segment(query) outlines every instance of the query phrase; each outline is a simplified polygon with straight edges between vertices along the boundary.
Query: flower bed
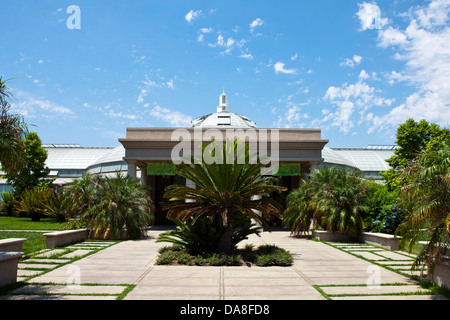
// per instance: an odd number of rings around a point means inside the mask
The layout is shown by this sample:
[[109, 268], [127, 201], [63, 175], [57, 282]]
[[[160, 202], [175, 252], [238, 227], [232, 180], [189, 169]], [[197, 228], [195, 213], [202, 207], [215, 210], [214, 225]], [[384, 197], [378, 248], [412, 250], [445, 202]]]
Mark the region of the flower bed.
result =
[[262, 245], [255, 250], [252, 245], [248, 245], [243, 249], [239, 249], [232, 252], [231, 254], [219, 253], [199, 254], [195, 255], [191, 254], [185, 249], [182, 246], [174, 246], [168, 247], [164, 247], [159, 250], [160, 255], [157, 260], [156, 264], [161, 265], [186, 265], [209, 266], [247, 266], [251, 265], [258, 266], [291, 266], [293, 263], [293, 258], [290, 252], [278, 247], [271, 245]]

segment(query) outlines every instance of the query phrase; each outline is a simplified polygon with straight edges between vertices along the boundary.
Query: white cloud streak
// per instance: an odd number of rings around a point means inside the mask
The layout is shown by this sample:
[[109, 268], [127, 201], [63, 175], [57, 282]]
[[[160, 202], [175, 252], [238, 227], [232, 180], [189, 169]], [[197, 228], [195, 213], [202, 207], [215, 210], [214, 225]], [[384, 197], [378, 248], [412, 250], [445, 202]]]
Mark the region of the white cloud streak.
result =
[[191, 10], [185, 15], [185, 19], [187, 22], [192, 24], [193, 21], [202, 14], [202, 10], [197, 11]]
[[274, 69], [276, 74], [282, 73], [285, 74], [295, 74], [298, 72], [294, 69], [289, 69], [285, 68], [285, 63], [279, 62], [278, 62], [274, 64]]

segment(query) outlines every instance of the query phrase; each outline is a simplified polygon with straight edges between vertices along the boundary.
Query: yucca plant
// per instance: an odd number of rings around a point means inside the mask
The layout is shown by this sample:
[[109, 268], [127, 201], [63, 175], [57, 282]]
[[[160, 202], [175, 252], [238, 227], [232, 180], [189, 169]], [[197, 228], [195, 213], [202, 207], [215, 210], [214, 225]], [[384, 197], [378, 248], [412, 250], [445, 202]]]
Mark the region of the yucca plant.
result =
[[217, 160], [210, 163], [191, 157], [191, 165], [185, 164], [179, 165], [176, 170], [177, 174], [193, 182], [196, 186], [195, 188], [179, 185], [168, 186], [163, 197], [170, 199], [170, 203], [165, 207], [168, 211], [167, 215], [168, 219], [178, 219], [184, 223], [195, 224], [200, 217], [205, 216], [217, 222], [217, 228], [226, 229], [217, 246], [219, 251], [231, 252], [233, 245], [232, 240], [233, 230], [239, 225], [233, 225], [233, 218], [235, 214], [240, 213], [250, 218], [269, 229], [267, 222], [271, 217], [278, 217], [282, 220], [280, 204], [269, 197], [271, 193], [284, 191], [286, 188], [278, 186], [272, 184], [273, 178], [261, 176], [261, 169], [265, 166], [260, 162], [252, 164], [250, 160], [256, 155], [250, 154], [248, 145], [241, 144], [237, 140], [224, 143], [222, 147], [202, 146], [202, 155], [206, 154]]
[[53, 191], [46, 187], [37, 187], [30, 189], [25, 189], [22, 193], [20, 199], [15, 206], [17, 211], [26, 213], [30, 217], [32, 221], [40, 221], [41, 217], [48, 215], [45, 207], [48, 200], [52, 195]]

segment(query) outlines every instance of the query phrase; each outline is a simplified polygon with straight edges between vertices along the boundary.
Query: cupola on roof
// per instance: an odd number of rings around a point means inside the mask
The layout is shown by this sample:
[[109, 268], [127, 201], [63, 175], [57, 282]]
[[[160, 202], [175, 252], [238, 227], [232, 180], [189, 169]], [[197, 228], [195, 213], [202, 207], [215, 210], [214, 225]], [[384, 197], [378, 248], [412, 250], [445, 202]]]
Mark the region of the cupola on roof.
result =
[[217, 108], [217, 113], [208, 114], [198, 118], [191, 122], [190, 127], [213, 128], [257, 128], [257, 125], [251, 120], [249, 118], [242, 115], [231, 112], [231, 108], [228, 104], [228, 95], [223, 92], [220, 96], [219, 106]]

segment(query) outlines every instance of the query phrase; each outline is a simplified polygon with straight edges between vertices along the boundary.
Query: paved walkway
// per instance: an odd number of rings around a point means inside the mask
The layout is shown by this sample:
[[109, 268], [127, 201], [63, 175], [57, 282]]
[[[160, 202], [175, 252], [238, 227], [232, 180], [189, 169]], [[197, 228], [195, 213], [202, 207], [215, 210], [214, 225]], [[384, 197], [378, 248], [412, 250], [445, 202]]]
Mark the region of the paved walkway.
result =
[[[254, 236], [241, 244], [251, 243], [257, 246], [264, 243], [277, 245], [294, 253], [294, 265], [290, 267], [208, 267], [186, 266], [161, 266], [155, 265], [158, 249], [169, 244], [154, 242], [161, 230], [151, 230], [148, 239], [135, 241], [126, 241], [116, 244], [105, 242], [86, 242], [69, 247], [70, 251], [62, 250], [58, 252], [46, 251], [20, 265], [21, 276], [27, 284], [0, 298], [4, 300], [85, 300], [123, 298], [129, 300], [290, 300], [389, 299], [419, 300], [446, 299], [442, 296], [432, 295], [408, 277], [379, 266], [381, 265], [408, 272], [412, 257], [406, 254], [384, 250], [370, 245], [326, 244], [305, 239], [296, 239], [289, 237], [289, 232], [284, 231], [266, 232], [260, 237]], [[84, 255], [94, 249], [103, 249], [72, 263], [57, 265], [77, 255]], [[46, 268], [56, 268], [49, 272], [42, 272]], [[362, 257], [378, 263], [377, 265], [361, 258]]]

